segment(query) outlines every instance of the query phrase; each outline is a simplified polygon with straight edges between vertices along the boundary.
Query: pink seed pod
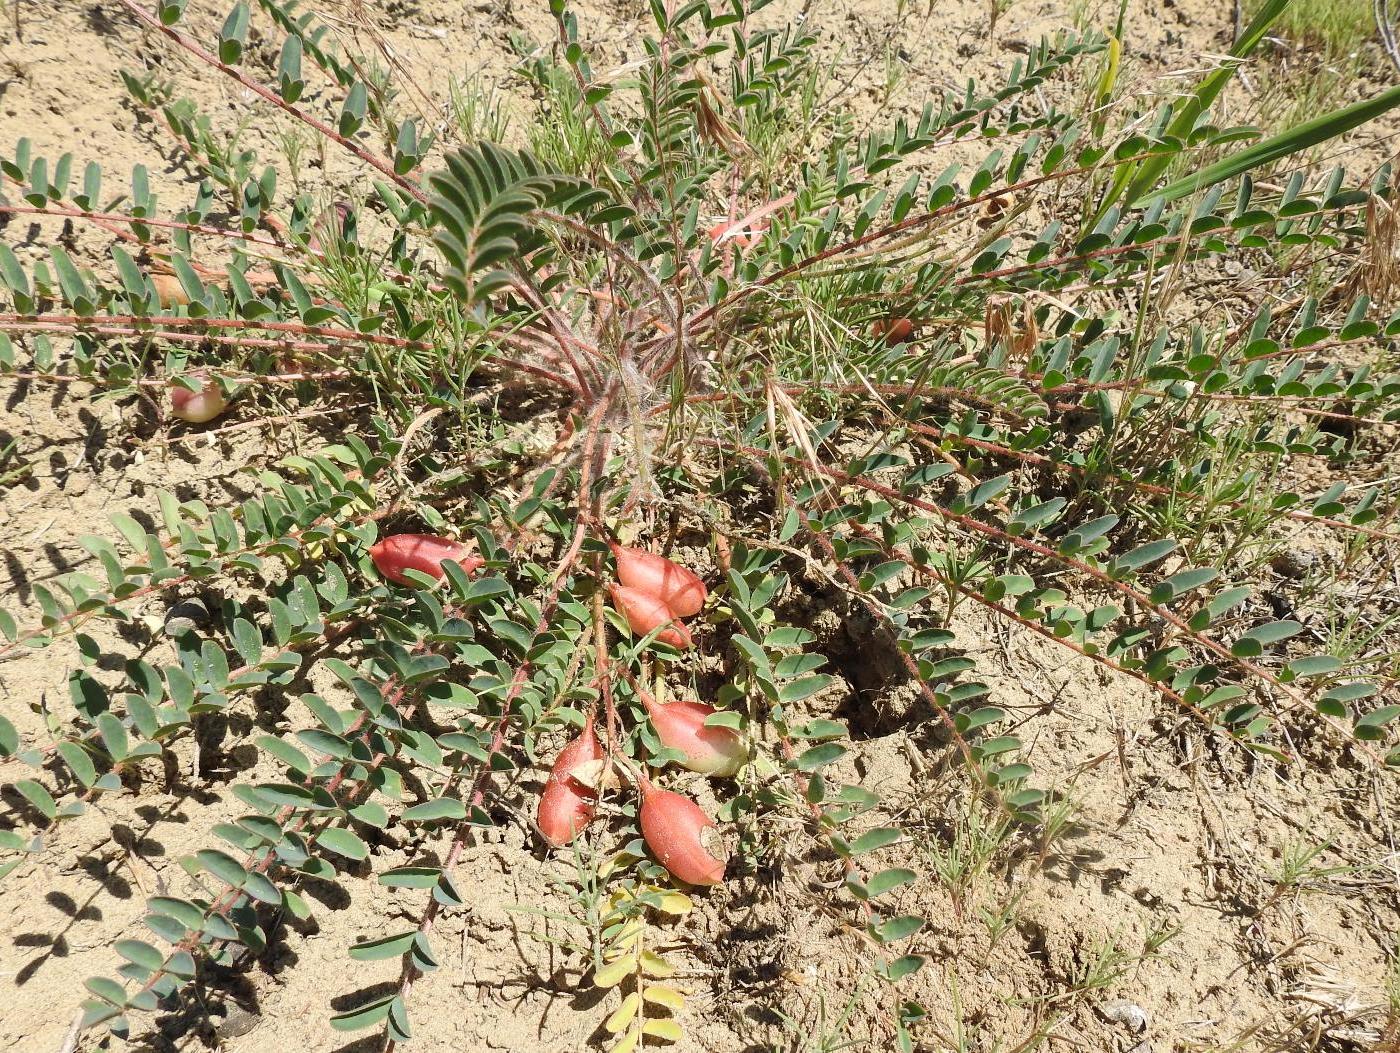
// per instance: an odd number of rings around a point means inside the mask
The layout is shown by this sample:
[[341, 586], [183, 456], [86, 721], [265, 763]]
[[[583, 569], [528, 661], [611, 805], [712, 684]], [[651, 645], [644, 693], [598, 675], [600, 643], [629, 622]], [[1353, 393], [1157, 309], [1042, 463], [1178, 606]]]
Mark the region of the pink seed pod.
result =
[[886, 344], [892, 346], [908, 342], [914, 334], [914, 322], [906, 316], [884, 320], [878, 320], [872, 324], [872, 333], [878, 339], [883, 339]]
[[190, 299], [182, 284], [175, 274], [161, 272], [153, 272], [149, 277], [155, 292], [159, 306], [166, 309], [176, 306], [189, 304]]
[[334, 244], [341, 240], [345, 223], [352, 212], [351, 204], [342, 200], [338, 200], [321, 212], [313, 223], [308, 241], [308, 248], [314, 252], [324, 252], [326, 244]]
[[678, 649], [686, 649], [692, 645], [692, 639], [688, 630], [675, 616], [673, 611], [662, 601], [637, 589], [618, 585], [608, 585], [609, 591], [615, 608], [623, 615], [634, 633], [644, 636], [661, 626], [670, 626], [657, 634], [656, 639]]
[[713, 776], [729, 777], [735, 775], [749, 758], [750, 746], [745, 737], [731, 728], [706, 725], [706, 719], [718, 711], [705, 703], [681, 700], [662, 704], [639, 690], [640, 695], [661, 744], [685, 754], [682, 766], [691, 771]]
[[688, 617], [699, 613], [707, 597], [707, 589], [699, 577], [689, 570], [666, 558], [642, 549], [626, 547], [614, 543], [610, 545], [616, 562], [618, 580], [623, 586], [634, 589], [661, 601], [678, 617]]
[[555, 761], [539, 800], [537, 823], [541, 833], [552, 846], [560, 847], [573, 841], [595, 815], [598, 794], [593, 789], [576, 779], [573, 774], [580, 766], [603, 759], [602, 749], [591, 721], [583, 732], [564, 746]]
[[438, 579], [443, 577], [442, 562], [456, 561], [469, 576], [484, 564], [483, 560], [473, 554], [463, 545], [452, 540], [434, 535], [405, 533], [386, 536], [370, 548], [369, 553], [378, 571], [392, 582], [405, 585], [415, 585], [402, 572], [408, 568]]
[[656, 788], [645, 780], [640, 785], [642, 796], [640, 823], [645, 842], [660, 863], [676, 878], [693, 885], [713, 885], [722, 883], [727, 860], [712, 854], [711, 848], [723, 852], [723, 846], [714, 823], [695, 802], [680, 794]]
[[173, 415], [182, 420], [192, 423], [205, 423], [221, 415], [228, 408], [228, 402], [217, 380], [201, 374], [190, 377], [201, 382], [200, 391], [193, 391], [173, 383], [170, 388], [170, 395]]

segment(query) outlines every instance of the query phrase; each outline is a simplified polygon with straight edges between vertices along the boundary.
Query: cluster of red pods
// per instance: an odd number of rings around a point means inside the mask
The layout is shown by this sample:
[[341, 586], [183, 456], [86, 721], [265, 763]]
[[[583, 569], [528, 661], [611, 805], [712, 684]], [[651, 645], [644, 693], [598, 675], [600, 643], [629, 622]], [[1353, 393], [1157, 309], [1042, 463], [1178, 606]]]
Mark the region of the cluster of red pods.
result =
[[[681, 619], [699, 613], [708, 595], [704, 584], [694, 573], [663, 557], [643, 550], [612, 544], [618, 582], [608, 587], [614, 603], [634, 632], [645, 635], [665, 625], [655, 638], [676, 647], [688, 647], [692, 640]], [[674, 877], [690, 884], [709, 885], [722, 882], [727, 860], [713, 821], [689, 797], [655, 787], [643, 773], [635, 772], [641, 802], [639, 817], [643, 838], [652, 852]], [[604, 763], [604, 750], [590, 719], [581, 733], [564, 746], [554, 762], [539, 801], [537, 821], [540, 832], [555, 848], [572, 842], [595, 816], [599, 795], [594, 787]], [[660, 743], [682, 755], [681, 765], [694, 772], [723, 777], [733, 776], [749, 757], [749, 742], [732, 728], [706, 724], [716, 709], [696, 701], [659, 702], [638, 685], [634, 685]], [[441, 579], [443, 562], [455, 561], [470, 575], [484, 563], [461, 543], [433, 535], [398, 534], [385, 537], [369, 550], [378, 572], [399, 584], [413, 584], [403, 573], [408, 568]], [[576, 776], [585, 767], [592, 769], [587, 780]]]
[[707, 594], [704, 584], [694, 573], [661, 556], [638, 549], [611, 544], [616, 563], [618, 583], [608, 586], [615, 607], [625, 618], [633, 632], [643, 636], [659, 629], [655, 639], [679, 649], [692, 646], [692, 638], [681, 619], [697, 614], [703, 607]]

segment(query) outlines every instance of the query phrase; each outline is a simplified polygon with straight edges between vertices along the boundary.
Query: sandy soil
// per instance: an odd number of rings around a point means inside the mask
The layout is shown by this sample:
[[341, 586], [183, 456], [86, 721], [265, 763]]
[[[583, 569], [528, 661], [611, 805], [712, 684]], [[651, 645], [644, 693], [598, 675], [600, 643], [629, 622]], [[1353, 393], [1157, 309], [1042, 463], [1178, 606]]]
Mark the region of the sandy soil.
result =
[[[1338, 766], [1328, 757], [1286, 771], [1224, 755], [1145, 692], [1065, 663], [1046, 642], [962, 615], [956, 627], [1000, 705], [1019, 717], [1037, 767], [1077, 807], [1055, 840], [1022, 839], [963, 890], [937, 876], [936, 856], [970, 840], [966, 807], [924, 759], [937, 735], [932, 715], [871, 676], [869, 643], [841, 624], [815, 581], [809, 596], [843, 680], [811, 703], [813, 715], [839, 713], [863, 733], [847, 763], [918, 836], [884, 851], [880, 863], [912, 866], [926, 876], [900, 895], [934, 923], [918, 943], [930, 964], [905, 986], [932, 1014], [923, 1042], [932, 1050], [963, 1029], [969, 1050], [1012, 1049], [1053, 1027], [1052, 1049], [1131, 1050], [1279, 1048], [1367, 1049], [1381, 1030], [1400, 922], [1396, 899], [1395, 787]], [[0, 1050], [59, 1051], [88, 976], [115, 969], [113, 941], [138, 928], [146, 895], [194, 891], [178, 857], [206, 845], [209, 825], [242, 812], [226, 783], [256, 759], [246, 735], [295, 725], [296, 713], [265, 704], [207, 730], [197, 776], [187, 749], [178, 784], [132, 786], [68, 825], [0, 887], [5, 917], [0, 948]], [[680, 1050], [828, 1049], [839, 1035], [861, 1049], [888, 1048], [863, 940], [820, 887], [835, 875], [796, 838], [774, 873], [717, 888], [665, 933], [692, 999]], [[107, 515], [151, 506], [156, 487], [208, 498], [240, 492], [242, 471], [320, 439], [314, 429], [257, 431], [171, 441], [139, 409], [4, 383], [0, 390], [0, 450], [13, 438], [30, 473], [0, 487], [0, 588], [26, 624], [38, 617], [32, 586], [89, 559], [74, 541], [83, 532], [115, 536]], [[414, 988], [416, 1049], [589, 1049], [611, 1004], [581, 981], [580, 958], [541, 937], [573, 935], [537, 910], [569, 911], [570, 861], [543, 855], [518, 820], [471, 844], [456, 873], [470, 905], [444, 912], [436, 940], [443, 966]], [[167, 205], [191, 193], [191, 181], [156, 129], [125, 102], [117, 71], [150, 69], [200, 98], [222, 122], [248, 121], [247, 142], [276, 154], [276, 128], [233, 86], [172, 57], [116, 4], [42, 1], [19, 5], [22, 36], [0, 29], [0, 150], [25, 134], [37, 153], [100, 157], [113, 175], [143, 159]], [[367, 865], [339, 883], [309, 886], [314, 921], [286, 929], [263, 961], [226, 981], [205, 1022], [180, 1013], [147, 1018], [132, 1043], [84, 1041], [83, 1049], [195, 1049], [205, 1040], [239, 1053], [276, 1049], [369, 1050], [372, 1045], [329, 1029], [328, 1013], [395, 979], [398, 962], [351, 963], [345, 947], [411, 926], [422, 896], [380, 888]], [[812, 5], [858, 121], [877, 113], [889, 50], [901, 72], [894, 99], [915, 110], [930, 89], [1003, 68], [1027, 41], [1070, 22], [1076, 13], [1061, 2], [1013, 3], [988, 38], [986, 4], [958, 1], [900, 16], [891, 0]], [[429, 98], [444, 99], [450, 72], [479, 71], [511, 88], [509, 32], [549, 39], [545, 5], [509, 0], [393, 3], [373, 20]], [[1128, 57], [1142, 77], [1193, 67], [1228, 45], [1229, 5], [1167, 0], [1133, 5]], [[65, 712], [72, 646], [0, 663], [0, 707], [29, 735], [42, 735], [44, 709]], [[598, 8], [586, 36], [614, 57], [633, 40], [641, 5]], [[437, 857], [444, 843], [394, 831], [375, 852], [376, 869]], [[10, 220], [0, 234], [26, 261], [36, 257], [57, 225]], [[1291, 888], [1276, 881], [1285, 851], [1326, 841], [1313, 873]], [[329, 194], [347, 186], [355, 169], [332, 154], [308, 172]], [[196, 2], [192, 22], [210, 41], [225, 11]], [[1008, 924], [994, 940], [987, 921], [1005, 910]], [[88, 229], [73, 234], [77, 248], [102, 242]], [[517, 86], [516, 135], [529, 108]], [[158, 627], [163, 607], [140, 611]]]

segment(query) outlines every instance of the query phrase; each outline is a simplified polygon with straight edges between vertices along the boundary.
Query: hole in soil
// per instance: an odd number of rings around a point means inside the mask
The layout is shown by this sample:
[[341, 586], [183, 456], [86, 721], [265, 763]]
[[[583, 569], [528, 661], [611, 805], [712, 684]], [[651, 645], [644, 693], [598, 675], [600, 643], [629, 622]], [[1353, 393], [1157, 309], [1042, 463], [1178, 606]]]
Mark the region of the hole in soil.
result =
[[743, 988], [771, 984], [782, 976], [784, 956], [778, 928], [769, 922], [747, 927], [736, 926], [721, 937], [717, 947], [719, 960], [724, 964], [733, 983]]
[[[881, 623], [861, 604], [823, 582], [799, 581], [799, 596], [784, 613], [784, 619], [812, 629], [819, 636], [812, 648], [825, 656], [829, 663], [822, 671], [838, 676], [848, 689], [832, 708], [813, 716], [829, 716], [846, 724], [852, 741], [866, 741], [918, 730], [920, 739], [935, 747], [948, 744], [948, 732], [907, 670], [893, 631]], [[936, 659], [960, 653], [952, 649], [942, 649], [929, 653]]]
[[783, 619], [812, 630], [818, 637], [812, 648], [829, 659], [824, 671], [843, 680], [848, 690], [828, 715], [846, 723], [853, 742], [883, 737], [905, 729], [928, 716], [921, 709], [893, 637], [861, 604], [851, 602], [848, 596], [824, 583], [799, 579], [797, 593], [783, 613]]

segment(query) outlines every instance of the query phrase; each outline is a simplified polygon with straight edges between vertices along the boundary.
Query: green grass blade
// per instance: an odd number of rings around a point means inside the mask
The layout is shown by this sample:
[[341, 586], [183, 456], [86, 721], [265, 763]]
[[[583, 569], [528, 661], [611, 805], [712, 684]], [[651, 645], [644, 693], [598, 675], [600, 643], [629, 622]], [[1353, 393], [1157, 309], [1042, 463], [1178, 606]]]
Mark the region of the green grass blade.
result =
[[[1174, 115], [1167, 128], [1167, 135], [1185, 139], [1235, 74], [1239, 63], [1227, 62], [1201, 79], [1195, 90], [1177, 102]], [[1135, 202], [1161, 177], [1175, 155], [1168, 153], [1135, 162], [1126, 162], [1116, 168], [1113, 181], [1091, 222], [1095, 223], [1122, 197]], [[1287, 7], [1291, 0], [1268, 0], [1244, 28], [1228, 54], [1235, 59], [1247, 58], [1264, 38], [1269, 29]]]
[[1294, 154], [1334, 138], [1379, 116], [1400, 104], [1400, 86], [1396, 86], [1374, 97], [1322, 115], [1279, 134], [1246, 147], [1211, 165], [1132, 202], [1132, 207], [1141, 207], [1158, 199], [1173, 201], [1271, 162]]

